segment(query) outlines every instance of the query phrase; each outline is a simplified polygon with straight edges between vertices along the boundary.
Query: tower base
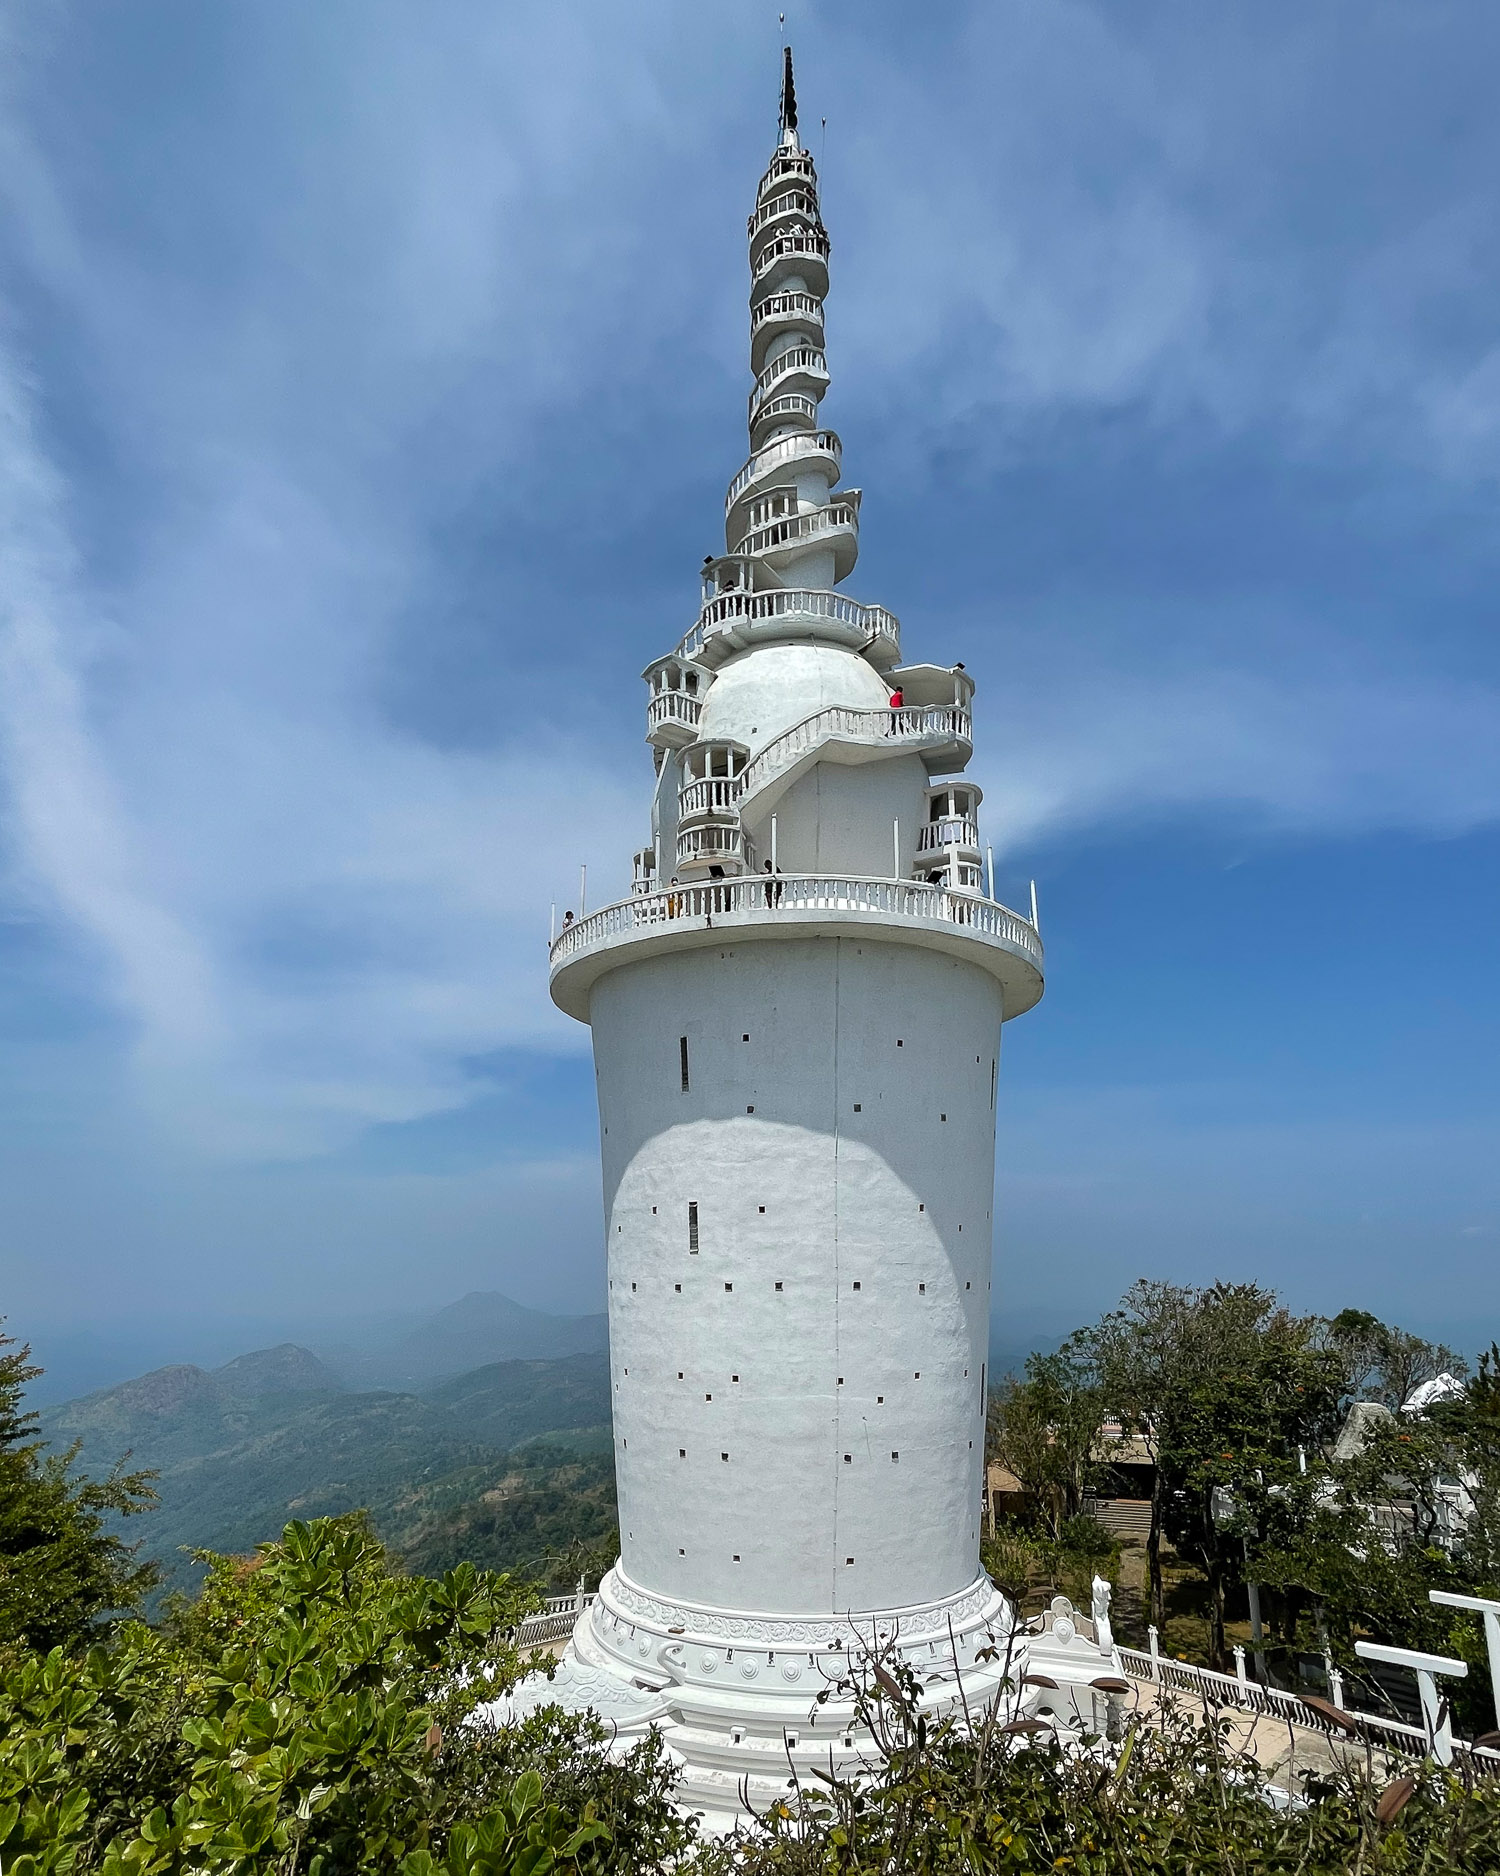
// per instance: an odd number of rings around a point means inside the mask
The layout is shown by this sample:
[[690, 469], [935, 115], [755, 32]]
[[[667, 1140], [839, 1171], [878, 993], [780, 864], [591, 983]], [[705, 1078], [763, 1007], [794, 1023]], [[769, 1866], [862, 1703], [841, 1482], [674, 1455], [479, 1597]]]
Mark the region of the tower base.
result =
[[[920, 1709], [931, 1716], [962, 1712], [976, 1721], [1001, 1702], [1007, 1719], [1037, 1704], [1039, 1695], [1021, 1685], [1036, 1637], [1017, 1625], [1011, 1605], [983, 1574], [960, 1594], [934, 1603], [834, 1617], [774, 1615], [665, 1602], [631, 1582], [618, 1565], [605, 1577], [596, 1600], [581, 1615], [553, 1678], [534, 1674], [519, 1684], [494, 1717], [512, 1719], [551, 1704], [598, 1713], [625, 1748], [656, 1728], [680, 1769], [676, 1802], [714, 1834], [730, 1831], [748, 1810], [763, 1811], [814, 1772], [857, 1776], [877, 1763], [877, 1749], [846, 1689], [850, 1672], [868, 1674], [874, 1660], [907, 1668], [917, 1684]], [[1105, 1672], [1109, 1657], [1079, 1635], [1079, 1674]]]

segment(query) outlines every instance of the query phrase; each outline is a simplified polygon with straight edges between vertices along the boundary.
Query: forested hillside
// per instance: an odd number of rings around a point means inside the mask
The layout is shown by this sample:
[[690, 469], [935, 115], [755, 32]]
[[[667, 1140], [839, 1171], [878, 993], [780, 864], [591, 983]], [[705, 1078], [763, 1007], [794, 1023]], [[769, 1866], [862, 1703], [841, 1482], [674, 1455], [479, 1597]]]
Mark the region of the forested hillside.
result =
[[602, 1352], [491, 1364], [420, 1392], [346, 1391], [335, 1373], [307, 1351], [288, 1345], [248, 1355], [212, 1372], [185, 1365], [170, 1367], [50, 1410], [42, 1416], [43, 1432], [56, 1448], [80, 1441], [80, 1464], [103, 1474], [128, 1453], [130, 1466], [156, 1471], [157, 1505], [131, 1523], [143, 1557], [160, 1563], [169, 1587], [193, 1578], [186, 1547], [241, 1553], [278, 1534], [287, 1521], [368, 1508], [382, 1536], [417, 1569], [442, 1568], [465, 1556], [494, 1568], [539, 1572], [554, 1555], [611, 1541], [615, 1523], [607, 1358]]

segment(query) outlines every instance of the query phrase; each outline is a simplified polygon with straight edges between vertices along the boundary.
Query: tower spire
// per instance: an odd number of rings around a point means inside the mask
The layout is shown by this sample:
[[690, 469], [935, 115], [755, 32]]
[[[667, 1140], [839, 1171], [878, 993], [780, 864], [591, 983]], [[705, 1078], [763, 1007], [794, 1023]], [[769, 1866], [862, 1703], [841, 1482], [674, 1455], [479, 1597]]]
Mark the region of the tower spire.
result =
[[797, 113], [793, 65], [792, 47], [788, 44], [784, 49], [783, 81], [780, 96], [780, 122], [781, 142], [797, 146]]

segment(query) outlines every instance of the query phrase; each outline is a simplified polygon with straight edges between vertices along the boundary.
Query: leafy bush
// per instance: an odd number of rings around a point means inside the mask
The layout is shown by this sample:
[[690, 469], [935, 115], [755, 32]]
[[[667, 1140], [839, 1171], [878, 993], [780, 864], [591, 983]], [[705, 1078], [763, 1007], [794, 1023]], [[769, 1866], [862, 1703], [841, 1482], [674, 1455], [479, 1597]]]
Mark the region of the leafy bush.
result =
[[607, 1759], [605, 1729], [584, 1719], [547, 1715], [507, 1733], [470, 1719], [479, 1705], [508, 1687], [526, 1664], [508, 1637], [532, 1593], [463, 1564], [439, 1581], [399, 1577], [360, 1516], [291, 1526], [252, 1560], [205, 1557], [208, 1578], [198, 1599], [178, 1605], [160, 1632], [134, 1623], [84, 1654], [11, 1652], [0, 1673], [0, 1858], [9, 1876], [96, 1870], [115, 1876], [158, 1876], [158, 1872], [372, 1872], [612, 1870], [647, 1866], [687, 1846], [688, 1834], [664, 1801], [670, 1773], [651, 1742], [618, 1765]]
[[1269, 1790], [1264, 1767], [1231, 1746], [1229, 1721], [1201, 1723], [1170, 1707], [1149, 1726], [1132, 1725], [1119, 1749], [1097, 1741], [1075, 1748], [1013, 1726], [928, 1722], [917, 1710], [918, 1684], [892, 1659], [866, 1678], [857, 1675], [835, 1692], [854, 1699], [884, 1750], [874, 1776], [859, 1784], [829, 1775], [810, 1785], [795, 1782], [770, 1816], [702, 1854], [701, 1876], [891, 1876], [989, 1876], [989, 1872], [1063, 1870], [1083, 1876], [1376, 1876], [1445, 1872], [1443, 1876], [1491, 1876], [1500, 1865], [1500, 1783], [1490, 1780], [1475, 1789], [1431, 1767], [1413, 1767], [1409, 1781], [1389, 1779], [1364, 1762], [1332, 1769], [1320, 1780], [1302, 1779], [1292, 1792]]

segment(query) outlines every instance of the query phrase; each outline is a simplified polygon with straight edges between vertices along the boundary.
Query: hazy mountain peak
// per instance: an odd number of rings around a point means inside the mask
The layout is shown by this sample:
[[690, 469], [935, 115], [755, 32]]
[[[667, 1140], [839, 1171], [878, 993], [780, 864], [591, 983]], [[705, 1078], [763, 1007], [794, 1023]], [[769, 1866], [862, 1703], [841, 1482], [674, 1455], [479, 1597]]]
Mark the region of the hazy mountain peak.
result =
[[213, 1377], [227, 1393], [237, 1396], [256, 1396], [269, 1394], [338, 1391], [343, 1385], [336, 1373], [308, 1349], [291, 1341], [273, 1347], [249, 1352], [237, 1357], [215, 1370]]

